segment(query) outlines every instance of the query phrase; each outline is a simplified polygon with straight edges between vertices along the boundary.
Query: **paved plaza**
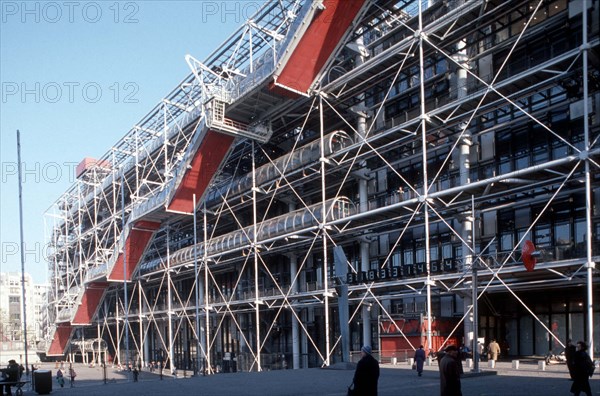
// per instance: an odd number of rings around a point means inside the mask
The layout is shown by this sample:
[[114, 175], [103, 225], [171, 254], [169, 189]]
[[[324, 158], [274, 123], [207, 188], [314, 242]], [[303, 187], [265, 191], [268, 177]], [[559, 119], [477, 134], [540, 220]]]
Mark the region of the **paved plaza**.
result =
[[[228, 395], [297, 395], [344, 396], [353, 376], [353, 370], [330, 368], [326, 369], [278, 370], [255, 373], [242, 372], [234, 373], [222, 373], [209, 376], [190, 377], [188, 372], [179, 372], [177, 378], [165, 375], [162, 380], [156, 373], [142, 371], [138, 382], [133, 382], [126, 377], [129, 373], [107, 368], [107, 381], [105, 385], [101, 368], [91, 368], [78, 364], [74, 365], [78, 375], [73, 387], [66, 381], [64, 389], [59, 387], [54, 377], [56, 371], [54, 363], [42, 363], [39, 369], [52, 370], [53, 376], [52, 395], [80, 395], [89, 396], [112, 395], [124, 396], [135, 395]], [[511, 362], [499, 362], [496, 369], [482, 368], [483, 375], [474, 376], [469, 374], [462, 380], [463, 395], [538, 395], [542, 396], [569, 395], [570, 383], [565, 365], [549, 366], [542, 372], [534, 362], [521, 362], [519, 370], [511, 369]], [[418, 377], [406, 362], [395, 365], [382, 365], [379, 383], [379, 396], [416, 395], [439, 395], [439, 377], [437, 365], [426, 367], [422, 377]], [[600, 380], [597, 374], [591, 382], [594, 395], [600, 395]], [[25, 395], [37, 395], [34, 390], [26, 388]]]

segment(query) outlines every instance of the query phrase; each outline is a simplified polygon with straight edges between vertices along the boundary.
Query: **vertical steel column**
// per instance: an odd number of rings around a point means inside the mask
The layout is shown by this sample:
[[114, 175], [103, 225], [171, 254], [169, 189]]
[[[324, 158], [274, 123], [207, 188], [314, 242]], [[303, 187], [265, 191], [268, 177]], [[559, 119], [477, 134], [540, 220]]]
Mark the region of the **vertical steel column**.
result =
[[427, 340], [428, 348], [432, 348], [432, 333], [431, 326], [432, 322], [431, 307], [431, 286], [430, 259], [428, 206], [427, 197], [429, 192], [427, 166], [427, 151], [426, 128], [426, 120], [424, 76], [424, 55], [423, 46], [424, 42], [423, 38], [422, 11], [422, 4], [419, 0], [419, 13], [418, 18], [419, 28], [418, 32], [419, 36], [419, 67], [420, 89], [420, 103], [421, 132], [422, 154], [423, 180], [423, 193], [419, 197], [419, 201], [423, 204], [425, 235], [425, 258], [427, 278], [426, 277], [427, 321]]
[[[119, 365], [122, 365], [122, 362], [120, 352], [120, 335], [119, 314], [119, 310], [118, 295], [115, 295], [116, 313], [115, 311], [116, 327], [116, 343], [117, 355], [119, 363]], [[113, 363], [114, 365], [114, 360]]]
[[587, 283], [586, 287], [587, 293], [587, 332], [590, 358], [594, 359], [594, 342], [593, 333], [594, 329], [593, 322], [593, 271], [595, 264], [592, 260], [592, 251], [593, 247], [592, 242], [592, 210], [593, 204], [591, 192], [592, 187], [591, 178], [590, 162], [588, 157], [591, 146], [589, 131], [589, 110], [588, 106], [589, 102], [588, 69], [588, 52], [590, 48], [588, 41], [588, 35], [587, 22], [588, 18], [587, 1], [584, 1], [582, 5], [582, 45], [581, 45], [583, 68], [583, 97], [584, 139], [585, 151], [579, 155], [585, 156], [586, 210], [586, 217], [587, 233], [586, 244], [587, 258], [586, 262], [587, 278]]
[[97, 349], [98, 353], [96, 362], [99, 366], [102, 362], [101, 353], [101, 339], [100, 322], [97, 322], [97, 340], [98, 344]]
[[260, 321], [260, 308], [261, 302], [259, 299], [258, 274], [259, 270], [258, 265], [258, 250], [256, 245], [257, 239], [257, 219], [256, 196], [257, 188], [256, 184], [255, 161], [255, 142], [252, 140], [252, 190], [253, 212], [253, 228], [252, 245], [254, 256], [254, 265], [255, 297], [255, 313], [256, 351], [257, 371], [262, 371], [261, 362]]
[[[292, 327], [292, 346], [293, 350], [292, 361], [292, 365], [293, 369], [300, 369], [300, 351], [299, 328], [299, 323], [296, 315], [299, 313], [291, 304], [290, 307]], [[301, 278], [298, 275], [298, 257], [296, 253], [289, 254], [290, 264], [290, 282], [294, 281], [291, 285], [291, 294], [297, 294], [299, 289], [298, 285]], [[297, 209], [295, 202], [290, 202], [288, 205], [288, 211], [292, 212]]]
[[[293, 369], [300, 369], [300, 354], [299, 331], [299, 325], [297, 317], [298, 313], [292, 305], [290, 305], [292, 327], [292, 343], [293, 353], [292, 357]], [[292, 279], [296, 279], [292, 286], [291, 295], [297, 294], [298, 290], [298, 281], [299, 279], [296, 275], [298, 271], [297, 255], [294, 253], [289, 254], [290, 262], [290, 275]], [[290, 209], [291, 212], [294, 209]]]
[[195, 312], [196, 316], [195, 321], [196, 343], [196, 366], [195, 375], [197, 375], [199, 371], [201, 366], [201, 360], [200, 353], [201, 349], [200, 332], [199, 320], [200, 322], [199, 307], [199, 301], [200, 303], [199, 294], [199, 280], [198, 261], [197, 252], [198, 248], [197, 233], [197, 220], [196, 195], [194, 192], [193, 197], [193, 232], [194, 244], [193, 242], [194, 250], [194, 272], [195, 280], [194, 278], [195, 296]]
[[[78, 200], [77, 207], [78, 205], [77, 216], [77, 224], [82, 225], [82, 207], [83, 195], [81, 189], [81, 183], [77, 182], [77, 192]], [[78, 239], [77, 243], [78, 249], [79, 265], [82, 266], [83, 260], [83, 238], [81, 238], [81, 228], [76, 227], [77, 239]], [[84, 279], [83, 275], [84, 271], [80, 269], [80, 285], [83, 285]], [[94, 224], [97, 224], [97, 210], [95, 210], [94, 217], [95, 215]], [[94, 186], [94, 190], [98, 187]], [[94, 249], [94, 253], [98, 250]], [[97, 200], [94, 200], [95, 205]]]
[[[477, 373], [480, 371], [479, 366], [479, 361], [480, 357], [478, 351], [477, 338], [478, 340], [478, 271], [479, 262], [477, 261], [472, 262], [472, 300], [473, 330], [473, 337], [471, 349], [473, 357], [473, 367], [472, 371]], [[472, 240], [473, 242], [472, 247], [474, 253], [475, 251], [475, 231], [472, 226]], [[471, 198], [472, 202], [472, 213], [474, 219], [475, 217], [475, 209], [474, 198], [473, 194]]]
[[18, 189], [19, 205], [20, 235], [20, 247], [21, 269], [21, 278], [22, 300], [23, 324], [24, 346], [25, 361], [26, 373], [29, 374], [28, 355], [27, 328], [26, 296], [25, 281], [25, 247], [24, 243], [23, 220], [22, 181], [20, 137], [20, 133], [17, 129], [17, 143], [18, 165], [18, 181], [19, 187]]
[[209, 349], [210, 331], [210, 319], [209, 315], [210, 309], [209, 303], [208, 282], [208, 258], [207, 254], [208, 239], [207, 220], [206, 201], [204, 202], [203, 223], [203, 235], [204, 239], [203, 248], [204, 284], [203, 296], [205, 309], [205, 330], [202, 336], [202, 345], [204, 349], [206, 364], [205, 372], [212, 373], [211, 356]]
[[[363, 332], [363, 344], [371, 346], [372, 337], [371, 322], [371, 316], [369, 303], [365, 301], [362, 305], [361, 310], [361, 318], [363, 325], [362, 334]], [[360, 244], [361, 266], [361, 270], [365, 272], [369, 271], [370, 267], [369, 241], [367, 240], [365, 235], [364, 240], [361, 240]], [[366, 179], [364, 184], [366, 190]], [[361, 206], [363, 205], [363, 201], [361, 199]]]
[[[361, 320], [363, 324], [362, 334], [363, 340], [363, 344], [371, 346], [372, 335], [371, 326], [371, 315], [369, 303], [363, 303], [361, 310]], [[362, 101], [360, 102], [357, 119], [357, 132], [361, 139], [366, 139], [367, 135], [366, 114], [364, 108], [364, 93], [358, 96]], [[359, 204], [361, 213], [368, 211], [368, 181], [366, 177], [360, 177], [358, 181], [359, 191]], [[365, 272], [369, 271], [370, 267], [369, 242], [366, 238], [360, 242], [361, 270]], [[359, 53], [354, 57], [357, 68], [365, 62], [361, 52], [364, 48], [364, 41], [361, 35], [356, 41], [357, 46]], [[365, 172], [362, 174], [365, 175], [367, 171], [366, 165], [360, 169]]]
[[[472, 350], [475, 351], [477, 347], [477, 308], [477, 263], [473, 263], [473, 256], [470, 250], [472, 246], [474, 252], [474, 205], [472, 205], [472, 211], [465, 210], [460, 218], [461, 224], [460, 236], [463, 242], [462, 255], [462, 270], [465, 274], [469, 267], [472, 266], [472, 285], [471, 302], [467, 296], [464, 300], [464, 306], [465, 312], [473, 307], [472, 313], [473, 319], [467, 316], [464, 321], [464, 345], [472, 345]], [[465, 99], [467, 95], [467, 74], [468, 58], [466, 48], [466, 40], [464, 39], [457, 42], [456, 46], [457, 52], [451, 56], [458, 66], [456, 71], [455, 86], [454, 88], [457, 93], [457, 100], [461, 101]], [[460, 185], [464, 186], [470, 183], [470, 160], [472, 141], [472, 137], [467, 124], [459, 124], [461, 135], [459, 138], [460, 142], [458, 146], [459, 152], [459, 169]], [[474, 357], [474, 371], [479, 371], [478, 359]], [[456, 7], [461, 6], [465, 1], [460, 0], [456, 3]]]
[[166, 231], [166, 243], [167, 265], [167, 297], [168, 301], [167, 304], [168, 310], [167, 314], [168, 322], [168, 336], [169, 340], [168, 347], [168, 356], [171, 372], [173, 373], [175, 369], [174, 367], [173, 350], [173, 339], [172, 316], [172, 310], [171, 279], [170, 256], [170, 227], [167, 226]]
[[139, 335], [140, 339], [139, 358], [140, 356], [139, 363], [143, 366], [141, 367], [145, 366], [146, 357], [144, 354], [144, 344], [145, 346], [144, 337], [145, 339], [143, 328], [143, 320], [144, 318], [142, 298], [142, 287], [141, 280], [138, 280], [138, 295], [139, 313], [138, 317], [139, 321]]
[[171, 175], [171, 170], [169, 166], [168, 148], [169, 146], [168, 134], [167, 113], [167, 104], [163, 102], [163, 143], [164, 161], [165, 179], [164, 177], [165, 184], [168, 182]]
[[327, 250], [327, 225], [326, 190], [325, 180], [326, 176], [326, 161], [324, 147], [325, 147], [324, 132], [323, 105], [322, 94], [319, 94], [319, 100], [320, 135], [320, 148], [321, 178], [322, 222], [319, 226], [323, 243], [323, 269], [324, 303], [325, 325], [325, 334], [326, 358], [324, 363], [325, 367], [330, 365], [330, 335], [329, 312], [329, 299], [330, 293], [328, 287], [328, 280], [329, 270]]
[[126, 237], [125, 229], [126, 225], [125, 218], [125, 186], [124, 167], [121, 170], [121, 181], [122, 187], [121, 194], [122, 216], [121, 220], [122, 226], [121, 232], [123, 247], [122, 245], [123, 253], [123, 270], [124, 272], [123, 277], [124, 309], [125, 343], [126, 354], [125, 359], [126, 367], [129, 367], [129, 331], [128, 316], [129, 312], [128, 307], [128, 298], [127, 275], [127, 252], [125, 235]]

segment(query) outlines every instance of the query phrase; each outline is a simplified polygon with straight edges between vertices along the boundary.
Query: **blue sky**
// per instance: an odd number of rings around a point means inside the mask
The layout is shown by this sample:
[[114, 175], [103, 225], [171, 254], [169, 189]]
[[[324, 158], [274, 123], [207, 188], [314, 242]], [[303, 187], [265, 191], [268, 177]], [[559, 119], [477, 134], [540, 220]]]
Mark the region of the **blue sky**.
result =
[[25, 270], [33, 275], [35, 283], [47, 281], [47, 265], [43, 256], [45, 242], [43, 214], [74, 181], [74, 167], [85, 157], [100, 157], [182, 80], [190, 71], [184, 59], [186, 53], [203, 60], [256, 10], [263, 0], [219, 1], [10, 1], [0, 0], [0, 81], [2, 87], [0, 101], [0, 164], [2, 168], [0, 190], [0, 226], [1, 272], [20, 271], [16, 129], [20, 129], [22, 159], [24, 175], [23, 186], [24, 224], [26, 261]]

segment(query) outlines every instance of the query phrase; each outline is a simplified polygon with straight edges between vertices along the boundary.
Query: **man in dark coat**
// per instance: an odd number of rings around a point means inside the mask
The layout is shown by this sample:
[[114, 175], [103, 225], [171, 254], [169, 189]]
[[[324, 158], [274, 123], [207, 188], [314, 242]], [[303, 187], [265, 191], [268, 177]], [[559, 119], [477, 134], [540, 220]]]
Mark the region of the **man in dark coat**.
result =
[[414, 358], [416, 368], [418, 375], [418, 376], [422, 376], [423, 369], [424, 363], [426, 359], [426, 355], [422, 345], [420, 345], [418, 349], [415, 351]]
[[4, 369], [0, 370], [7, 376], [0, 382], [0, 394], [3, 386], [7, 395], [11, 395], [11, 385], [2, 385], [3, 382], [18, 382], [20, 375], [20, 368], [16, 361], [12, 359], [8, 361], [8, 366]]
[[588, 396], [592, 396], [591, 388], [589, 382], [589, 377], [592, 375], [590, 370], [593, 364], [590, 357], [587, 353], [588, 345], [584, 342], [580, 340], [577, 344], [573, 360], [574, 367], [573, 372], [574, 376], [574, 380], [570, 390], [575, 396], [579, 396], [583, 392]]
[[371, 355], [372, 350], [370, 346], [367, 345], [362, 347], [361, 352], [362, 359], [358, 362], [354, 376], [353, 382], [354, 386], [354, 390], [353, 395], [360, 396], [377, 396], [378, 391], [379, 365], [378, 361]]
[[576, 351], [576, 347], [572, 344], [572, 340], [567, 338], [565, 352], [565, 356], [571, 380], [574, 380], [574, 358]]
[[451, 345], [445, 349], [445, 354], [440, 362], [440, 396], [462, 396], [460, 376], [461, 371], [460, 368], [460, 363], [458, 359], [458, 347]]

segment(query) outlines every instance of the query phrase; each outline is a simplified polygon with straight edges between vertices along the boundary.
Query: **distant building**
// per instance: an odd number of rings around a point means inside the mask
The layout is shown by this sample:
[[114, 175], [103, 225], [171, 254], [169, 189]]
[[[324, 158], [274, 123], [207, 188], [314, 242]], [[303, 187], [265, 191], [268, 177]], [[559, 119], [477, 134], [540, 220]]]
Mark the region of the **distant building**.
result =
[[[19, 349], [23, 341], [23, 322], [25, 318], [23, 316], [23, 290], [21, 286], [21, 274], [16, 272], [1, 272], [0, 277], [0, 341], [5, 349]], [[45, 301], [46, 299], [47, 285], [43, 284], [34, 284], [31, 274], [25, 273], [25, 295], [26, 315], [29, 341], [33, 345], [43, 338], [43, 327], [42, 322], [46, 305]]]

